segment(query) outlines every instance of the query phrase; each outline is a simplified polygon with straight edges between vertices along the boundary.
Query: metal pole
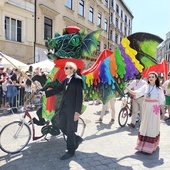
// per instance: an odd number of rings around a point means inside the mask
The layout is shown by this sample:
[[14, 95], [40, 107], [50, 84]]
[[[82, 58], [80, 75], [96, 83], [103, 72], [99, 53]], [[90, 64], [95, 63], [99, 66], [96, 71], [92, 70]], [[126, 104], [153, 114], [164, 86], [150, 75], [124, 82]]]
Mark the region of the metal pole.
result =
[[110, 42], [110, 29], [111, 31], [110, 26], [110, 17], [111, 19], [110, 14], [110, 3], [112, 2], [108, 1], [109, 2], [108, 6], [109, 4], [109, 14], [108, 27], [108, 48], [106, 49], [110, 49], [109, 45], [110, 46], [109, 40]]
[[34, 9], [34, 62], [35, 64], [36, 50], [36, 29], [37, 15], [37, 0], [35, 0]]

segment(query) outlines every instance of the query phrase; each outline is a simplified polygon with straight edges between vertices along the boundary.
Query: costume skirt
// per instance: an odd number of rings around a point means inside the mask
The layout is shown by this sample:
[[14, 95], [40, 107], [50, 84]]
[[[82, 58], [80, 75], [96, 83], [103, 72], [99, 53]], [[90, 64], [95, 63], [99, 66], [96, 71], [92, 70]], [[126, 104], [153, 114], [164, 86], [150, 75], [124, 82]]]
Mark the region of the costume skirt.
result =
[[143, 107], [142, 120], [139, 131], [138, 136], [136, 149], [142, 152], [148, 153], [150, 154], [154, 152], [157, 148], [159, 144], [160, 138], [160, 107], [158, 101], [154, 99], [145, 99], [143, 103]]

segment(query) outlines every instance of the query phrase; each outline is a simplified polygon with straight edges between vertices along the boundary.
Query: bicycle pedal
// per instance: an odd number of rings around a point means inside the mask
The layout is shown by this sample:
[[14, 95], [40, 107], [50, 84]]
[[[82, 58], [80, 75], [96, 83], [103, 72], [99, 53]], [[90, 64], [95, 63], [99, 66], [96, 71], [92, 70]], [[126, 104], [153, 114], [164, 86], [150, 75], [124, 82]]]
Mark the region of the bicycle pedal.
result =
[[50, 141], [51, 140], [47, 138], [47, 136], [46, 134], [44, 138], [46, 141]]
[[29, 122], [28, 120], [28, 125], [31, 125], [32, 123], [31, 119]]

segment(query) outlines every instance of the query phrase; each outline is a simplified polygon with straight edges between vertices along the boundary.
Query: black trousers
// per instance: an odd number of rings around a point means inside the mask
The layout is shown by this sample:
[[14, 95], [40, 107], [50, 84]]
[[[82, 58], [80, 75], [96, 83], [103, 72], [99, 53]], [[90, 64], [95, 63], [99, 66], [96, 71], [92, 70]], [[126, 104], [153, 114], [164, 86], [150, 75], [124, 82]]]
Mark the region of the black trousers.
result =
[[78, 141], [80, 137], [74, 133], [78, 130], [77, 129], [78, 121], [74, 121], [74, 115], [70, 115], [72, 114], [67, 110], [65, 108], [61, 110], [59, 120], [59, 129], [61, 129], [61, 130], [67, 137], [67, 149], [70, 154], [74, 154], [76, 149], [77, 149], [78, 145]]

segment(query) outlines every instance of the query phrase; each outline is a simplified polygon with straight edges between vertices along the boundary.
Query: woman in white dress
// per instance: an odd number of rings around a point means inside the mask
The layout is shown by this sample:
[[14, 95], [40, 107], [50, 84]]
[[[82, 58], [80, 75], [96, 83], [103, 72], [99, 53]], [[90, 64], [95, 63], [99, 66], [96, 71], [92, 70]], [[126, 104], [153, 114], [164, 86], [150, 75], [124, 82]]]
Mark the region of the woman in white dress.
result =
[[161, 87], [160, 88], [160, 84], [158, 76], [156, 72], [150, 72], [148, 75], [148, 84], [144, 86], [137, 90], [133, 91], [131, 90], [126, 87], [127, 91], [129, 92], [137, 97], [139, 97], [143, 95], [145, 96], [142, 107], [143, 112], [142, 113], [142, 119], [138, 135], [137, 144], [135, 149], [139, 151], [151, 154], [156, 150], [159, 144], [160, 138], [160, 108], [162, 111], [162, 118], [164, 118], [164, 112], [165, 114], [164, 106], [165, 98], [164, 93]]

